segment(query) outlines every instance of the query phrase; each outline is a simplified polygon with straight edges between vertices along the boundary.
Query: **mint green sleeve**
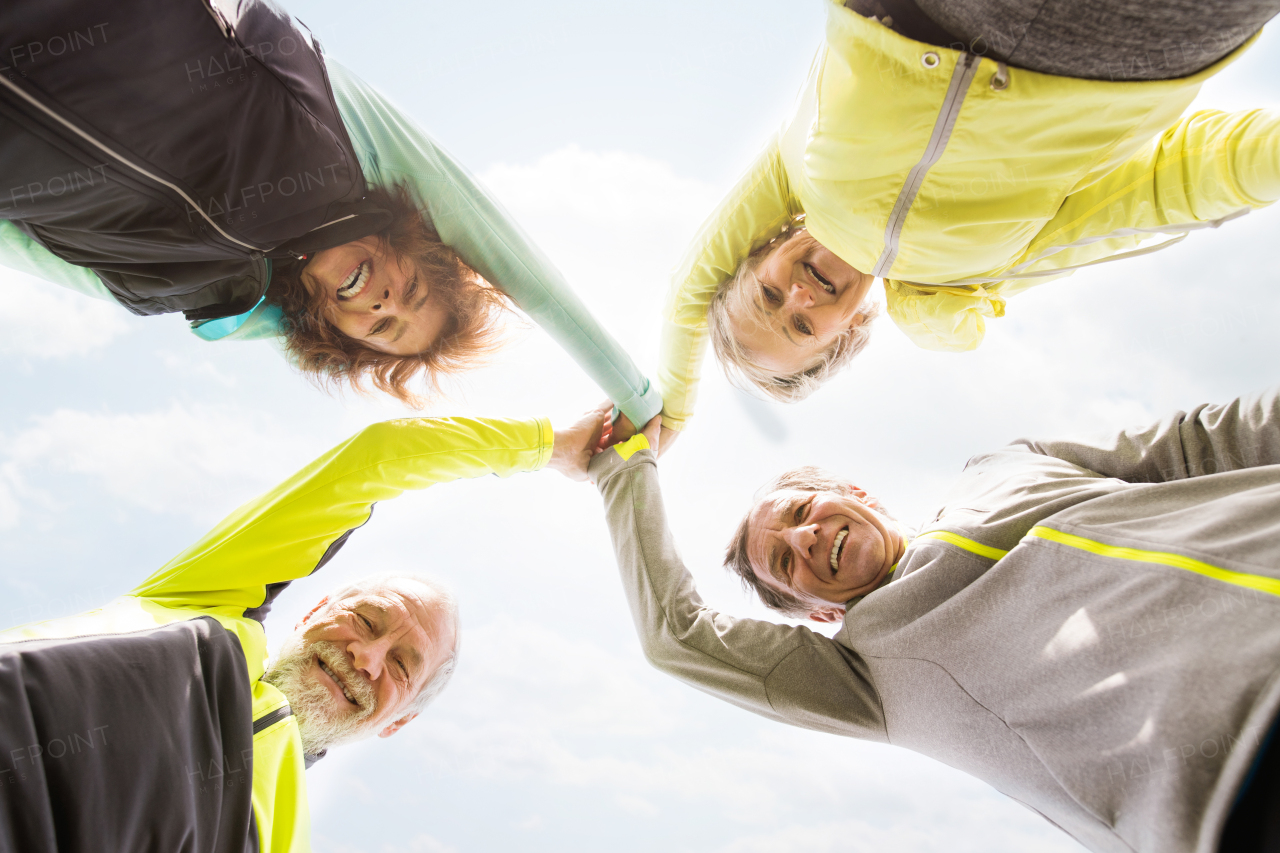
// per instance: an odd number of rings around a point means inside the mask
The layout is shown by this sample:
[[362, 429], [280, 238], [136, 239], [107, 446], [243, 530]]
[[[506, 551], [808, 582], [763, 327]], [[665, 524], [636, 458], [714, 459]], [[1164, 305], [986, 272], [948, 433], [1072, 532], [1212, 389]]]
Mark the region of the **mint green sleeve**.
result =
[[92, 270], [66, 262], [22, 231], [12, 222], [0, 219], [0, 264], [7, 267], [62, 286], [88, 296], [109, 301], [118, 304], [105, 285]]
[[417, 192], [442, 240], [485, 279], [507, 295], [561, 345], [632, 421], [640, 426], [662, 410], [659, 393], [612, 336], [594, 318], [553, 265], [538, 250], [511, 217], [475, 179], [416, 124], [376, 91], [332, 59], [326, 59], [335, 100], [368, 182], [385, 187], [402, 181]]

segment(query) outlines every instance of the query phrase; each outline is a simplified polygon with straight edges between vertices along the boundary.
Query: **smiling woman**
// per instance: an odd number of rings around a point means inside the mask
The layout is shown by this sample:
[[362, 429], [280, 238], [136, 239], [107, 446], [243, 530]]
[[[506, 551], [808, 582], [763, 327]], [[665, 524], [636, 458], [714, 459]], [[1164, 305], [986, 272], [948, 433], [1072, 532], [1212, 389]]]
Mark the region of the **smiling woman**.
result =
[[473, 368], [499, 346], [501, 314], [509, 307], [508, 301], [444, 244], [401, 184], [390, 189], [370, 188], [369, 199], [392, 214], [391, 225], [377, 234], [318, 252], [304, 262], [287, 265], [276, 275], [265, 299], [281, 308], [280, 328], [289, 354], [302, 370], [325, 381], [346, 382], [359, 389], [366, 375], [378, 389], [407, 401], [415, 399], [407, 384], [420, 371], [433, 386], [441, 376]]
[[[141, 316], [182, 312], [197, 338], [217, 342], [282, 338], [297, 367], [323, 384], [372, 385], [413, 404], [422, 397], [410, 390], [412, 377], [423, 376], [429, 393], [442, 375], [474, 367], [498, 345], [496, 322], [504, 307], [520, 308], [560, 344], [634, 423], [645, 423], [662, 407], [656, 390], [507, 213], [472, 176], [404, 113], [321, 51], [309, 34], [272, 1], [125, 0], [112, 4], [110, 36], [68, 56], [24, 55], [19, 71], [0, 76], [0, 186], [12, 189], [0, 194], [0, 263], [118, 304]], [[102, 21], [94, 0], [69, 0], [56, 4], [18, 0], [0, 5], [0, 55], [36, 43], [41, 33], [64, 32], [70, 20]], [[139, 72], [137, 56], [148, 57], [147, 72]]]

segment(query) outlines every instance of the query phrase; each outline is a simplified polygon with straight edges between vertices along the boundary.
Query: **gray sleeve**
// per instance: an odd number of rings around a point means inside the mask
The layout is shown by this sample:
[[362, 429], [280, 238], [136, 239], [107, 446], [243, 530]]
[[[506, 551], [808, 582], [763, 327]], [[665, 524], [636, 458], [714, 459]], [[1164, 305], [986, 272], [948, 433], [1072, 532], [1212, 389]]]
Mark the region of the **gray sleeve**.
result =
[[1221, 472], [1280, 463], [1280, 399], [1275, 388], [1259, 394], [1242, 397], [1223, 405], [1200, 405], [1187, 412], [1178, 412], [1144, 428], [1128, 429], [1092, 440], [1078, 441], [1021, 441], [1017, 443], [1036, 453], [1057, 458], [1105, 476], [1132, 482], [1162, 482]]
[[712, 695], [773, 720], [827, 732], [882, 741], [886, 740], [882, 710], [864, 661], [852, 651], [807, 628], [733, 617], [704, 606], [676, 549], [666, 523], [655, 457], [650, 450], [639, 451], [624, 461], [613, 448], [597, 456], [590, 468], [604, 499], [606, 514], [627, 598], [646, 657], [655, 667]]

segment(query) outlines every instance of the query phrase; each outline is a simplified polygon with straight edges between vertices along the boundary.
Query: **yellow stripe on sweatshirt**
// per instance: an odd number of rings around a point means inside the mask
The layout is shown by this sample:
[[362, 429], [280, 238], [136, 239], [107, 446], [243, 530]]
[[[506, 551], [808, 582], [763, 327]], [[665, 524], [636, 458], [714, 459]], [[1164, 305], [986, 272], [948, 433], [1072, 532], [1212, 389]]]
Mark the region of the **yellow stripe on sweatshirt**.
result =
[[1037, 525], [1028, 535], [1092, 553], [1100, 556], [1151, 563], [1187, 570], [1223, 582], [1280, 596], [1280, 579], [1223, 569], [1179, 554], [1108, 545], [1078, 536]]

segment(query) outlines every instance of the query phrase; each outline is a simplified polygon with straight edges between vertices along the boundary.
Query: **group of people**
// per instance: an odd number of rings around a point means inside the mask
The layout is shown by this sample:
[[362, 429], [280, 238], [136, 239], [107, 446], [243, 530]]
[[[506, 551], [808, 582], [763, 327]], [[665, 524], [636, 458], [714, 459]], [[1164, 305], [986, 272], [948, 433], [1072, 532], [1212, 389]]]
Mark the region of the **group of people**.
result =
[[[1082, 267], [1151, 251], [1280, 199], [1280, 112], [1185, 112], [1201, 84], [1244, 52], [1280, 1], [828, 0], [825, 36], [789, 119], [693, 239], [666, 303], [657, 376], [651, 383], [485, 188], [393, 104], [323, 52], [308, 30], [267, 0], [114, 0], [109, 29], [86, 29], [101, 18], [95, 0], [21, 1], [0, 7], [0, 56], [58, 33], [96, 39], [91, 50], [23, 55], [0, 74], [0, 170], [13, 190], [0, 204], [0, 262], [146, 315], [180, 312], [203, 341], [275, 339], [301, 374], [418, 403], [502, 344], [503, 315], [518, 308], [560, 342], [610, 399], [559, 430], [543, 419], [423, 418], [374, 423], [231, 516], [128, 593], [97, 609], [0, 633], [0, 840], [2, 849], [29, 851], [292, 851], [309, 849], [305, 769], [335, 745], [408, 725], [447, 684], [459, 652], [458, 602], [422, 575], [377, 575], [325, 595], [272, 656], [261, 625], [283, 588], [322, 569], [383, 499], [455, 479], [551, 468], [598, 486], [639, 638], [653, 665], [713, 695], [779, 722], [912, 748], [981, 778], [1097, 851], [1280, 852], [1280, 393], [1196, 408], [1091, 441], [1022, 441], [973, 458], [931, 522], [910, 528], [847, 477], [810, 467], [774, 478], [729, 539], [724, 562], [764, 604], [784, 615], [841, 625], [836, 635], [718, 613], [702, 603], [666, 526], [657, 463], [689, 423], [708, 340], [731, 381], [785, 403], [812, 395], [868, 345], [881, 280], [887, 316], [922, 348], [971, 350], [1018, 291]], [[1114, 631], [1190, 607], [1197, 621], [1171, 633]], [[84, 749], [108, 725], [111, 741]]]

